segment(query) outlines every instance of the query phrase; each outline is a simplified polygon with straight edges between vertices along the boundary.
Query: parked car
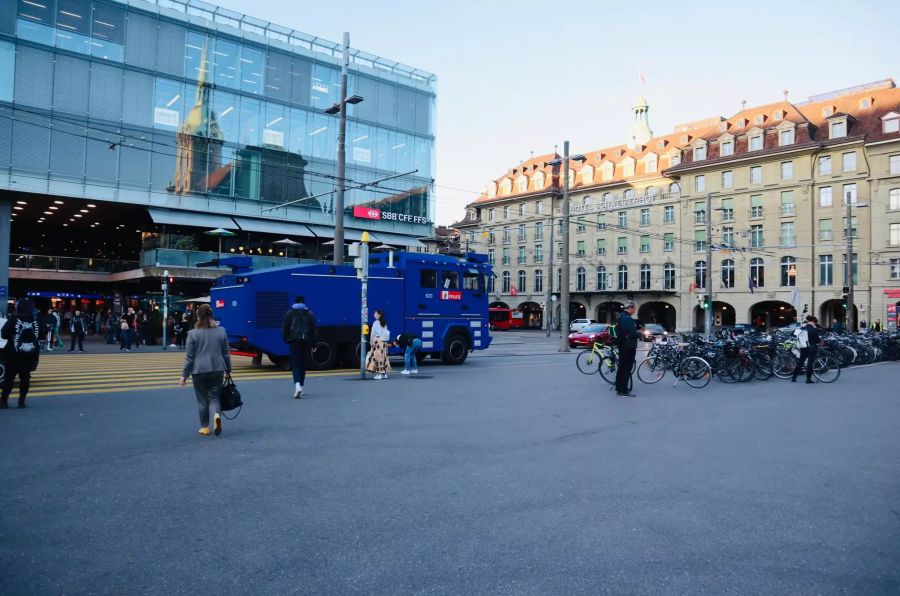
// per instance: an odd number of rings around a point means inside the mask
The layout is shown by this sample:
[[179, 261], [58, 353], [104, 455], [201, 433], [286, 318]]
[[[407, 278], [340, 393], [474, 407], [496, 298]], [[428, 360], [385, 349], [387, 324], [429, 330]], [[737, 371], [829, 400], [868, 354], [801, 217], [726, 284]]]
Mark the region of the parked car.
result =
[[655, 341], [656, 338], [661, 337], [665, 337], [669, 334], [662, 325], [650, 323], [649, 324], [645, 324], [641, 330], [642, 338], [645, 341]]
[[569, 348], [591, 348], [594, 342], [609, 343], [612, 339], [609, 333], [609, 324], [592, 323], [594, 324], [586, 325], [580, 330], [569, 334], [568, 339]]
[[729, 331], [736, 335], [741, 335], [754, 332], [755, 330], [754, 326], [750, 324], [746, 323], [730, 325], [721, 326], [721, 330], [725, 331]]
[[583, 327], [596, 323], [595, 321], [588, 319], [576, 319], [570, 322], [570, 332], [576, 332], [581, 331]]

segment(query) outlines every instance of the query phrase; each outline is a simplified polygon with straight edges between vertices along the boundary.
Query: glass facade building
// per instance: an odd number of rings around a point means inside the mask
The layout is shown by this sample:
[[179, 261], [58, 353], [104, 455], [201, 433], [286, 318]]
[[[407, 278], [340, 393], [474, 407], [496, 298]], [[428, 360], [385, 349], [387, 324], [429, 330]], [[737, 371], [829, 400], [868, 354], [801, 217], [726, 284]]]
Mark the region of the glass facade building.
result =
[[[338, 118], [323, 111], [339, 101], [341, 48], [336, 44], [197, 1], [3, 0], [0, 4], [0, 189], [242, 217], [264, 229], [266, 222], [299, 222], [319, 237], [329, 236], [334, 222]], [[351, 187], [398, 174], [406, 174], [375, 186], [347, 191], [345, 220], [350, 240], [355, 230], [382, 231], [386, 240], [430, 236], [434, 214], [433, 196], [435, 77], [431, 74], [352, 49], [348, 93], [363, 96], [363, 102], [348, 107], [346, 184]], [[374, 207], [382, 213], [378, 221], [353, 218], [354, 206]]]

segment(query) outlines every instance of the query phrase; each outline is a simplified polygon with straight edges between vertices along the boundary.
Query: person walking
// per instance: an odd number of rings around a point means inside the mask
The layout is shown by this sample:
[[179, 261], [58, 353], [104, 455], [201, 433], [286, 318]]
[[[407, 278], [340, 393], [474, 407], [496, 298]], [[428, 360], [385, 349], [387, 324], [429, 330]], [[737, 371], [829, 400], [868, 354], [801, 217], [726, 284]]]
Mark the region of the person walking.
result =
[[130, 353], [134, 334], [134, 327], [136, 319], [136, 316], [133, 308], [129, 307], [126, 313], [121, 317], [119, 325], [120, 331], [120, 351], [123, 350]]
[[619, 315], [617, 327], [617, 338], [619, 357], [616, 374], [616, 381], [615, 386], [617, 395], [624, 397], [636, 397], [631, 391], [632, 381], [631, 377], [636, 358], [637, 342], [640, 336], [636, 323], [632, 317], [636, 309], [634, 301], [628, 301], [625, 306], [623, 312]]
[[87, 329], [87, 324], [83, 315], [80, 310], [75, 310], [74, 315], [70, 321], [71, 347], [69, 353], [74, 352], [77, 343], [79, 352], [85, 352], [83, 344]]
[[306, 373], [311, 346], [314, 345], [317, 331], [315, 317], [311, 310], [307, 307], [303, 296], [296, 296], [293, 304], [285, 315], [282, 326], [282, 333], [284, 341], [289, 344], [291, 369], [294, 383], [294, 399], [301, 399], [303, 394]]
[[214, 319], [211, 307], [206, 303], [199, 308], [195, 328], [188, 333], [185, 359], [179, 385], [186, 386], [187, 376], [191, 375], [197, 400], [201, 427], [198, 432], [202, 435], [210, 435], [210, 413], [212, 413], [215, 436], [219, 436], [222, 431], [220, 396], [225, 379], [230, 378], [232, 369], [230, 355], [230, 350], [225, 329], [219, 326]]
[[54, 333], [56, 345], [55, 347], [58, 349], [63, 349], [65, 345], [62, 339], [60, 329], [62, 321], [62, 317], [60, 313], [54, 308], [52, 314], [54, 321]]
[[183, 313], [180, 318], [176, 318], [175, 328], [176, 338], [176, 342], [179, 348], [183, 350], [185, 347], [186, 338], [190, 328], [190, 321], [187, 313]]
[[821, 341], [821, 336], [818, 325], [818, 319], [814, 316], [810, 315], [805, 318], [805, 324], [793, 333], [797, 339], [797, 346], [800, 350], [800, 354], [791, 379], [792, 382], [796, 382], [798, 376], [805, 363], [806, 378], [806, 383], [813, 384], [812, 376], [817, 355], [818, 347]]
[[404, 370], [400, 372], [403, 375], [418, 374], [416, 355], [421, 348], [422, 343], [420, 338], [412, 334], [406, 333], [402, 333], [396, 337], [394, 344], [404, 349]]
[[390, 340], [390, 332], [388, 327], [388, 323], [384, 314], [379, 308], [374, 311], [374, 319], [370, 334], [371, 351], [368, 356], [368, 360], [366, 370], [374, 373], [374, 380], [388, 379], [388, 373], [391, 369], [388, 357], [387, 347]]
[[46, 336], [46, 341], [45, 343], [47, 351], [52, 351], [56, 340], [54, 335], [57, 323], [57, 319], [54, 315], [54, 310], [51, 306], [48, 310], [46, 314], [42, 319], [43, 324], [42, 329]]
[[19, 376], [19, 387], [18, 408], [25, 408], [27, 394], [30, 387], [31, 373], [36, 367], [39, 356], [40, 346], [40, 326], [34, 316], [34, 308], [30, 299], [22, 298], [16, 303], [15, 314], [11, 314], [0, 330], [0, 337], [7, 340], [4, 351], [6, 369], [0, 393], [0, 408], [4, 409], [8, 408], [8, 399], [11, 393], [16, 376]]

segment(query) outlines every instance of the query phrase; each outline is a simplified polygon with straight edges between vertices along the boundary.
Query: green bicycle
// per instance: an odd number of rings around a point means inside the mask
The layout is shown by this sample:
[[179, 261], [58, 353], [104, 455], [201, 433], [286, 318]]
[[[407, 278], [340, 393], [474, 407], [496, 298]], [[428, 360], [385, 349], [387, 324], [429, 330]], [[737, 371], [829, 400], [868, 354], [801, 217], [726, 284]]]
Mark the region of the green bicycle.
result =
[[[617, 347], [613, 346], [608, 346], [598, 342], [594, 342], [590, 350], [586, 350], [579, 354], [576, 360], [576, 365], [579, 371], [585, 374], [594, 374], [599, 373], [604, 380], [611, 385], [615, 384], [617, 370], [619, 359], [619, 353]], [[632, 372], [633, 374], [636, 366], [632, 366]]]

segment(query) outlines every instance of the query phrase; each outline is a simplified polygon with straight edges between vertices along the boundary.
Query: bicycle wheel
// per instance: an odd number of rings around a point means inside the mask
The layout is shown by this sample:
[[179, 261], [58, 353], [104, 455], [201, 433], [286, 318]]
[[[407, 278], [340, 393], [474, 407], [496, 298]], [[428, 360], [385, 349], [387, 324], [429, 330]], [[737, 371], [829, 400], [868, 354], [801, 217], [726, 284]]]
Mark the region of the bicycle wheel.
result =
[[736, 383], [740, 377], [740, 367], [738, 362], [732, 358], [727, 358], [723, 356], [719, 356], [714, 362], [714, 366], [712, 368], [715, 372], [715, 376], [721, 381], [725, 383]]
[[781, 379], [787, 379], [791, 378], [798, 363], [796, 358], [791, 354], [787, 352], [778, 352], [772, 362], [774, 375]]
[[837, 360], [831, 356], [818, 356], [815, 361], [814, 366], [813, 373], [817, 380], [824, 383], [831, 383], [839, 378], [841, 370], [840, 366]]
[[617, 371], [617, 360], [610, 356], [609, 356], [602, 359], [599, 363], [599, 373], [604, 380], [611, 385], [615, 384]]
[[592, 350], [585, 350], [576, 357], [576, 365], [578, 370], [584, 374], [594, 374], [598, 372], [601, 359], [601, 357]]
[[768, 354], [758, 353], [753, 356], [755, 364], [755, 370], [754, 375], [757, 380], [767, 380], [774, 375], [772, 359]]
[[708, 362], [701, 358], [693, 356], [687, 358], [680, 363], [679, 368], [679, 374], [689, 386], [696, 388], [702, 388], [709, 384], [712, 374], [711, 368]]
[[657, 359], [654, 357], [645, 359], [637, 368], [637, 375], [640, 381], [646, 384], [652, 384], [661, 380], [664, 376], [666, 371], [665, 367], [660, 364], [657, 364]]
[[739, 380], [741, 383], [748, 382], [754, 378], [756, 365], [752, 359], [748, 356], [745, 355], [740, 357], [741, 373]]

